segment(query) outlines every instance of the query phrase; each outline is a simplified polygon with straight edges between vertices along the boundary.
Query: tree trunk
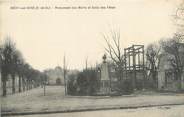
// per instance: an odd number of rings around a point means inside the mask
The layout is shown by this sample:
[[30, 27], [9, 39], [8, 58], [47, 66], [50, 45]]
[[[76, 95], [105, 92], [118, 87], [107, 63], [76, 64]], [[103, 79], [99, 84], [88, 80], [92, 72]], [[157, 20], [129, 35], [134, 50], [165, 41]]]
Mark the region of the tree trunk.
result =
[[29, 79], [29, 90], [31, 90], [31, 81]]
[[2, 82], [3, 94], [1, 95], [6, 96], [7, 92], [6, 87], [6, 80], [3, 80]]
[[31, 90], [33, 88], [33, 84], [31, 80], [30, 82], [31, 86], [30, 85]]
[[22, 85], [21, 80], [21, 76], [19, 74], [19, 94], [22, 90], [21, 89]]
[[27, 78], [26, 83], [26, 90], [29, 90], [29, 80]]
[[28, 80], [28, 90], [30, 90], [30, 80]]
[[181, 76], [182, 72], [179, 72], [177, 78], [178, 76], [178, 89], [181, 90], [182, 88], [182, 74]]
[[26, 83], [24, 78], [22, 78], [22, 81], [23, 85], [22, 83], [23, 87], [23, 91], [25, 91], [25, 89]]
[[30, 79], [30, 89], [32, 89], [32, 83]]
[[152, 73], [153, 81], [153, 88], [157, 88], [157, 71], [155, 69]]
[[15, 92], [15, 75], [13, 73], [12, 78], [12, 94], [16, 93]]

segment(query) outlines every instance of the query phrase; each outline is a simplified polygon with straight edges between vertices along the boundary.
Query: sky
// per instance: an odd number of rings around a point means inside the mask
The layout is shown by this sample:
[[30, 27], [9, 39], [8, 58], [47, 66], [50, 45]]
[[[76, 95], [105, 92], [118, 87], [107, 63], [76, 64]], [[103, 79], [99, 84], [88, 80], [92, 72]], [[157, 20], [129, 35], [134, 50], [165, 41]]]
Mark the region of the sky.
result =
[[[105, 52], [105, 43], [102, 34], [109, 35], [110, 30], [120, 30], [122, 48], [125, 48], [134, 44], [143, 44], [147, 45], [150, 43], [155, 42], [163, 38], [171, 37], [175, 31], [175, 27], [171, 16], [176, 7], [180, 2], [180, 0], [99, 0], [55, 0], [25, 0], [12, 0], [1, 2], [1, 17], [0, 21], [1, 25], [1, 37], [0, 44], [7, 36], [11, 37], [16, 44], [17, 48], [21, 51], [26, 61], [35, 68], [41, 70], [49, 68], [53, 68], [58, 65], [63, 67], [63, 57], [65, 54], [68, 68], [73, 69], [81, 69], [85, 67], [85, 61], [88, 57], [88, 66], [92, 66], [102, 61], [102, 57]], [[55, 6], [59, 7], [66, 6], [108, 6], [116, 6], [116, 9], [87, 9], [89, 10], [81, 9], [54, 9]], [[10, 9], [14, 6], [18, 7], [29, 6], [48, 6], [53, 9], [41, 9], [37, 10], [33, 9]]]

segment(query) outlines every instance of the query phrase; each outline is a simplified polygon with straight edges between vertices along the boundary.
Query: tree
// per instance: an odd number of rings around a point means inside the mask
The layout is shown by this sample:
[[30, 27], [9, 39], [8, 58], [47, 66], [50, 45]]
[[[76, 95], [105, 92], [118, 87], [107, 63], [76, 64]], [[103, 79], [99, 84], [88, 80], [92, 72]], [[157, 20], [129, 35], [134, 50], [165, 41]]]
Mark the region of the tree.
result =
[[[24, 60], [23, 59], [22, 55], [20, 51], [16, 49], [15, 43], [9, 38], [8, 37], [5, 41], [4, 45], [4, 49], [2, 53], [2, 56], [5, 56], [3, 57], [4, 59], [4, 65], [3, 70], [5, 70], [5, 77], [9, 74], [11, 74], [12, 78], [12, 93], [15, 93], [15, 75], [18, 74], [19, 74], [19, 67], [18, 67], [20, 62]], [[20, 80], [20, 77], [19, 78]]]
[[79, 74], [73, 73], [72, 73], [68, 75], [67, 85], [68, 83], [67, 87], [69, 96], [70, 95], [76, 95], [77, 93], [77, 80], [76, 82], [77, 78], [77, 75]]
[[8, 79], [6, 78], [8, 78], [8, 74], [11, 74], [12, 72], [12, 63], [13, 53], [15, 49], [15, 45], [11, 40], [9, 37], [7, 38], [6, 38], [4, 43], [3, 44], [1, 48], [1, 52], [2, 66], [1, 65], [2, 69], [1, 67], [2, 73], [2, 78], [3, 96], [6, 96], [7, 91], [6, 90], [6, 83]]
[[46, 73], [42, 73], [41, 71], [40, 76], [41, 80], [44, 90], [44, 97], [46, 93], [46, 85], [48, 81], [48, 77]]
[[23, 91], [27, 90], [26, 89], [27, 83], [27, 74], [28, 68], [29, 68], [27, 63], [24, 63], [22, 66], [22, 83]]
[[[28, 64], [29, 63], [24, 63], [22, 67], [24, 67], [21, 69], [23, 69], [22, 73], [23, 77], [23, 91], [32, 89], [34, 86], [34, 88], [40, 85], [40, 83], [43, 87], [44, 81], [44, 76], [43, 74], [45, 73], [39, 72], [41, 71], [35, 69]], [[48, 78], [47, 79], [48, 81]]]
[[[175, 76], [176, 76], [176, 81], [177, 79], [179, 83], [181, 80], [182, 75], [184, 68], [184, 43], [182, 43], [183, 39], [183, 38], [179, 36], [177, 34], [173, 36], [174, 37], [170, 39], [165, 41], [162, 41], [162, 46], [165, 52], [171, 56], [169, 57], [168, 58], [168, 59], [170, 63], [173, 68]], [[178, 84], [180, 84], [179, 88], [181, 88], [181, 83]]]
[[24, 66], [24, 71], [25, 77], [24, 81], [26, 85], [27, 86], [25, 86], [28, 91], [30, 89], [30, 85], [32, 72], [32, 70], [31, 72], [32, 68], [27, 62]]
[[177, 40], [178, 42], [178, 39], [181, 43], [182, 42], [184, 41], [184, 1], [182, 1], [176, 9], [174, 15], [173, 14], [174, 18], [173, 16], [174, 20], [174, 24], [176, 25], [176, 31], [174, 39], [175, 38], [177, 37], [176, 41]]
[[40, 70], [35, 70], [35, 68], [32, 76], [32, 80], [34, 81], [34, 87], [36, 87], [40, 85], [43, 81], [42, 80], [42, 74], [44, 74], [46, 76], [46, 80], [48, 83], [48, 77], [44, 71], [43, 73], [39, 71]]
[[24, 74], [23, 69], [24, 61], [23, 60], [19, 60], [17, 64], [18, 70], [17, 71], [19, 79], [19, 92], [22, 92], [22, 87], [23, 83], [21, 82], [23, 82], [23, 78]]
[[3, 55], [2, 57], [3, 49], [1, 44], [0, 46], [0, 79], [2, 82], [2, 65]]
[[34, 82], [40, 81], [39, 75], [40, 77], [40, 73], [39, 71], [34, 69], [27, 63], [25, 63], [24, 59], [21, 53], [16, 47], [14, 42], [8, 37], [7, 37], [2, 45], [0, 45], [0, 70], [2, 77], [1, 79], [2, 83], [3, 92], [3, 96], [6, 96], [7, 91], [6, 90], [6, 83], [8, 79], [8, 75], [11, 75], [12, 81], [12, 93], [15, 93], [15, 76], [18, 76], [19, 78], [19, 92], [21, 92], [21, 88], [23, 85], [23, 89], [25, 92], [25, 83], [27, 87], [27, 89], [31, 89], [33, 85], [33, 81]]
[[12, 83], [12, 93], [15, 93], [15, 76], [18, 75], [19, 79], [19, 93], [20, 91], [21, 87], [20, 89], [21, 83], [21, 76], [20, 71], [21, 73], [21, 67], [20, 66], [23, 61], [23, 58], [21, 52], [15, 48], [15, 51], [14, 49], [11, 61], [11, 69]]
[[156, 86], [157, 82], [157, 74], [158, 74], [157, 72], [159, 65], [160, 60], [159, 57], [160, 52], [161, 48], [161, 46], [159, 45], [154, 44], [150, 44], [150, 46], [149, 44], [146, 50], [146, 56], [148, 63], [149, 77], [150, 75], [153, 79], [154, 85], [153, 85], [156, 89], [157, 84]]
[[107, 47], [105, 47], [105, 49], [108, 54], [113, 62], [115, 63], [117, 72], [118, 74], [119, 80], [121, 81], [123, 77], [123, 72], [124, 60], [122, 48], [120, 41], [120, 32], [118, 31], [111, 30], [110, 33], [110, 37], [109, 35], [105, 35], [104, 33], [103, 38], [104, 38], [107, 45]]
[[184, 34], [183, 30], [184, 32], [184, 2], [181, 2], [177, 8], [176, 8], [174, 16], [174, 22], [177, 28], [177, 33], [183, 35]]
[[81, 95], [92, 95], [97, 92], [97, 91], [99, 87], [99, 80], [97, 76], [97, 71], [93, 68], [88, 69], [86, 71], [86, 69], [78, 73], [76, 83], [76, 85], [73, 79], [71, 82], [69, 83], [71, 83], [70, 86], [71, 84], [70, 88], [74, 90], [71, 92], [77, 91], [72, 88], [74, 88], [78, 87], [77, 93]]
[[89, 78], [88, 83], [89, 90], [88, 93], [90, 95], [92, 95], [98, 91], [99, 87], [99, 79], [97, 75], [97, 70], [91, 67], [92, 68], [88, 69], [88, 80]]
[[[14, 74], [18, 75], [19, 80], [18, 87], [19, 87], [18, 90], [19, 92], [23, 91], [21, 89], [22, 85], [23, 75], [23, 71], [24, 59], [22, 53], [18, 50], [16, 49], [14, 52], [12, 60], [12, 64], [13, 68], [12, 66], [13, 69], [12, 70]], [[15, 90], [15, 87], [14, 88]]]

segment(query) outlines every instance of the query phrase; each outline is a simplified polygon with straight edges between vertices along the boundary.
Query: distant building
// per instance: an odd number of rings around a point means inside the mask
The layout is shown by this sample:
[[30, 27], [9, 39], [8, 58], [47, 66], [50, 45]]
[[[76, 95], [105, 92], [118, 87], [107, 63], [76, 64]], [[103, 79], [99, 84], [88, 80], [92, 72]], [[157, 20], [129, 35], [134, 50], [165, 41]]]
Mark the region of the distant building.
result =
[[55, 84], [59, 85], [59, 84], [63, 85], [64, 84], [63, 69], [60, 67], [58, 66], [53, 69], [48, 69], [44, 71], [47, 75], [49, 78], [48, 84], [49, 83], [51, 85], [57, 85]]

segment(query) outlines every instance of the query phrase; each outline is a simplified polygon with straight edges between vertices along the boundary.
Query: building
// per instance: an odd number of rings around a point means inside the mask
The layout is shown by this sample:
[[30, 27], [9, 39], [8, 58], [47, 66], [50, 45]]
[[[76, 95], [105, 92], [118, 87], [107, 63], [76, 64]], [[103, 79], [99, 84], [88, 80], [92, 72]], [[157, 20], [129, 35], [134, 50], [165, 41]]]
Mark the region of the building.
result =
[[53, 69], [49, 69], [44, 71], [47, 75], [49, 79], [49, 81], [48, 81], [50, 85], [57, 85], [55, 84], [60, 85], [64, 85], [64, 79], [63, 75], [64, 77], [63, 73], [63, 69], [60, 67], [58, 66]]

